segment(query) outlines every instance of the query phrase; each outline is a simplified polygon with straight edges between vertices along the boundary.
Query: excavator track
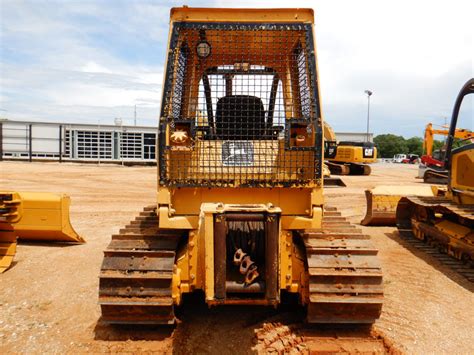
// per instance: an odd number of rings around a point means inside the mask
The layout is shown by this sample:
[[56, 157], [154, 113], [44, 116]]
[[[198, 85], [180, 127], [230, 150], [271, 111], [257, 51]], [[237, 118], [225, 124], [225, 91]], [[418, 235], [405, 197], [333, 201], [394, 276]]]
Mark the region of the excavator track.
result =
[[383, 300], [383, 276], [380, 264], [377, 257], [378, 251], [372, 245], [369, 236], [363, 234], [334, 208], [326, 207], [321, 229], [308, 229], [301, 232], [306, 250], [309, 279], [309, 297], [307, 317], [309, 323], [373, 323], [380, 316]]
[[100, 274], [99, 291], [99, 302], [102, 312], [102, 318], [105, 322], [115, 324], [173, 324], [175, 320], [172, 295], [172, 286], [173, 270], [175, 261], [176, 249], [182, 233], [172, 230], [159, 229], [155, 206], [148, 206], [135, 219], [117, 234], [112, 236], [112, 240], [105, 251]]
[[410, 241], [419, 249], [435, 257], [470, 281], [474, 283], [474, 205], [458, 205], [446, 197], [424, 197], [410, 196], [401, 199], [397, 208], [397, 225], [400, 235], [405, 239]]
[[328, 167], [331, 173], [335, 175], [371, 175], [371, 167], [367, 164], [353, 163], [349, 163], [329, 161], [325, 161], [325, 163]]
[[338, 175], [349, 175], [350, 173], [350, 168], [349, 164], [342, 163], [338, 163], [327, 161], [325, 161], [325, 163], [328, 167], [330, 171], [331, 174]]
[[370, 166], [366, 164], [354, 163], [350, 163], [350, 175], [366, 175], [366, 176], [371, 174], [371, 168]]

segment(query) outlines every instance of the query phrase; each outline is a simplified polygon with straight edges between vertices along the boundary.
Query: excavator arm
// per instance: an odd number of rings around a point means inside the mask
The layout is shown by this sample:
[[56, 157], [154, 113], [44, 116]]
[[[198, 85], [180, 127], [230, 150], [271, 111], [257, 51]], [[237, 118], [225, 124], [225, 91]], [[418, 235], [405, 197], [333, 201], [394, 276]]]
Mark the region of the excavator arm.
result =
[[[449, 129], [434, 129], [432, 123], [427, 123], [425, 130], [423, 146], [423, 150], [428, 156], [432, 156], [433, 150], [434, 135], [438, 135], [449, 136]], [[470, 139], [474, 138], [474, 132], [467, 129], [460, 128], [456, 128], [454, 132], [454, 138], [461, 139]]]

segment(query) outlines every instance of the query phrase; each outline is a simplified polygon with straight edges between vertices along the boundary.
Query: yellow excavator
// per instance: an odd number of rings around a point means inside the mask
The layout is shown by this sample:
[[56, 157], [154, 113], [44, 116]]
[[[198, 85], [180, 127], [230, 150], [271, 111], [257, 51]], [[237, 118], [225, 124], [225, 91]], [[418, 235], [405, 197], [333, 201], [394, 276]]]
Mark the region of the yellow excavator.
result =
[[369, 164], [376, 162], [377, 158], [377, 149], [372, 142], [348, 142], [344, 141], [338, 142], [335, 134], [331, 126], [326, 121], [324, 125], [325, 153], [325, 163], [332, 174], [341, 175], [370, 175], [371, 171]]
[[382, 270], [371, 240], [336, 211], [325, 204], [323, 193], [323, 123], [314, 37], [314, 15], [311, 9], [214, 9], [181, 7], [172, 9], [157, 145], [158, 175], [157, 205], [148, 206], [132, 221], [115, 235], [105, 251], [100, 273], [99, 296], [103, 322], [122, 324], [169, 324], [175, 322], [174, 307], [181, 305], [185, 294], [199, 292], [208, 306], [231, 305], [277, 306], [286, 295], [292, 295], [307, 308], [307, 320], [312, 323], [373, 323], [380, 315], [383, 299]]
[[84, 239], [78, 235], [70, 224], [69, 215], [70, 197], [64, 194], [60, 194], [40, 192], [22, 192], [0, 191], [0, 274], [11, 266], [16, 251], [17, 239], [23, 240], [74, 243], [85, 243]]
[[462, 88], [455, 102], [448, 135], [444, 166], [448, 172], [448, 186], [446, 195], [441, 197], [433, 197], [409, 196], [401, 198], [396, 211], [397, 226], [400, 233], [412, 235], [435, 246], [458, 259], [474, 266], [474, 144], [469, 137], [464, 140], [464, 144], [457, 148], [453, 148], [460, 108], [464, 97], [474, 93], [474, 78], [471, 78]]

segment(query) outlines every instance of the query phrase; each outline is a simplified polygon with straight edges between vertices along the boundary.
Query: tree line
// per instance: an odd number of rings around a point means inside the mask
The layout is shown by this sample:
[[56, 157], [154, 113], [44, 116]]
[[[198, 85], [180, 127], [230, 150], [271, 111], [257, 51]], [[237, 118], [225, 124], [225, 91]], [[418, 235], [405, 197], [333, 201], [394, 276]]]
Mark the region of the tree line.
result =
[[[377, 147], [378, 151], [378, 157], [383, 158], [392, 158], [396, 154], [415, 154], [420, 156], [423, 155], [423, 139], [419, 137], [413, 137], [406, 140], [403, 136], [399, 136], [391, 134], [381, 134], [374, 137], [374, 142]], [[444, 144], [444, 141], [434, 140], [433, 145], [433, 151], [442, 148]]]

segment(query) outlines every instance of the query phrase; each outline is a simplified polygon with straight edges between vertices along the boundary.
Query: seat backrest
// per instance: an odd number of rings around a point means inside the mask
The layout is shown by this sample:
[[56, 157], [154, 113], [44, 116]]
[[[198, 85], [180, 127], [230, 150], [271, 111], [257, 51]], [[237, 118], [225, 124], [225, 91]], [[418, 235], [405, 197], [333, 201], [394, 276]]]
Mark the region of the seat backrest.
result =
[[217, 103], [216, 114], [216, 134], [218, 139], [229, 140], [243, 140], [262, 139], [265, 132], [265, 110], [261, 99], [255, 96], [243, 95], [232, 95], [220, 98]]

